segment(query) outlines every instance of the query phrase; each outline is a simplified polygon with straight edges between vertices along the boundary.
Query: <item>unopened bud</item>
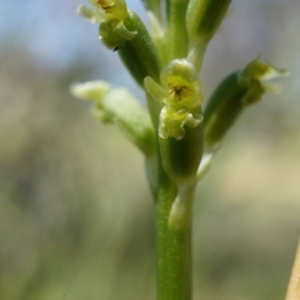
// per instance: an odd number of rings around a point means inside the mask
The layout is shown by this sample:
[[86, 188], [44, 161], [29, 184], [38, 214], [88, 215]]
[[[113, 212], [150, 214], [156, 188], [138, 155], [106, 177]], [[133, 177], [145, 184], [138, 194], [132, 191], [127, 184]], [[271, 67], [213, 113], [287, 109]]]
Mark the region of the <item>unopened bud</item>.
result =
[[248, 64], [244, 70], [235, 72], [226, 77], [217, 88], [209, 100], [204, 112], [204, 144], [206, 153], [210, 153], [217, 150], [227, 132], [242, 112], [246, 107], [259, 101], [264, 93], [274, 89], [273, 85], [270, 87], [265, 81], [275, 77], [288, 75], [286, 71], [280, 70], [275, 68], [265, 61], [258, 58]]
[[205, 40], [209, 40], [216, 31], [224, 17], [231, 2], [231, 0], [190, 0], [188, 6], [186, 19], [187, 21], [187, 28], [190, 39], [195, 43]]

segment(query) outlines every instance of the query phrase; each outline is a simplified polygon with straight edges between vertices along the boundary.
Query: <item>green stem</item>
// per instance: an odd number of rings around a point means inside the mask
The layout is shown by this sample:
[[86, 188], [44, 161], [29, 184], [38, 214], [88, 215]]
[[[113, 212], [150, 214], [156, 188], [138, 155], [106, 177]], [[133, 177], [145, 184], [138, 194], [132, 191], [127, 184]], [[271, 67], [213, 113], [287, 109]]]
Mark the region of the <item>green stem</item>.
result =
[[[191, 257], [191, 221], [187, 227], [186, 225], [186, 219], [184, 226], [178, 228], [170, 227], [169, 221], [169, 217], [172, 206], [177, 195], [177, 189], [174, 184], [170, 182], [161, 187], [157, 196], [156, 209], [157, 243], [158, 266], [157, 283], [158, 300], [191, 300], [192, 296]], [[188, 210], [192, 208], [188, 205]], [[190, 216], [190, 222], [191, 220], [191, 213]]]
[[187, 60], [193, 64], [198, 72], [201, 70], [202, 65], [204, 57], [209, 41], [210, 40], [204, 40], [200, 42], [192, 48], [188, 55]]
[[185, 15], [187, 7], [188, 2], [185, 0], [168, 0], [167, 3], [167, 44], [168, 62], [174, 59], [182, 58], [186, 57], [188, 48], [188, 37], [186, 28]]

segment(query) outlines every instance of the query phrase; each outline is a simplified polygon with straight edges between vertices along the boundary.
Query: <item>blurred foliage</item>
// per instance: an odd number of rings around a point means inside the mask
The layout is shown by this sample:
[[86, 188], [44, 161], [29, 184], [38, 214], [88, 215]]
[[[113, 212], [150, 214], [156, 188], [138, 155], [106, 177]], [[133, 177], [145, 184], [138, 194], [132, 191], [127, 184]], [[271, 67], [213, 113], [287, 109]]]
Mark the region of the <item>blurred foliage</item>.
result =
[[[88, 113], [88, 104], [74, 99], [68, 94], [68, 86], [73, 81], [105, 76], [109, 79], [111, 69], [118, 70], [118, 62], [112, 61], [112, 53], [91, 63], [100, 47], [90, 52], [87, 46], [78, 47], [68, 65], [49, 68], [39, 62], [30, 50], [10, 38], [9, 33], [1, 41], [2, 48], [0, 59], [0, 300], [108, 299], [155, 299], [155, 234], [153, 218], [153, 204], [144, 173], [142, 155], [128, 143], [115, 128], [97, 124]], [[259, 52], [260, 42], [265, 57], [290, 69], [293, 77], [284, 81], [283, 94], [270, 96], [243, 116], [217, 156], [210, 172], [199, 186], [195, 206], [194, 242], [194, 287], [195, 299], [250, 300], [258, 299], [283, 300], [299, 235], [300, 199], [300, 140], [299, 107], [300, 41], [296, 38], [299, 26], [298, 14], [300, 7], [298, 0], [290, 0], [286, 2], [266, 1], [243, 2], [233, 7], [232, 12], [211, 46], [203, 72], [205, 95], [209, 94], [218, 81], [232, 70], [242, 66]], [[112, 80], [121, 85], [122, 75]], [[59, 51], [63, 51], [66, 41], [61, 41]]]

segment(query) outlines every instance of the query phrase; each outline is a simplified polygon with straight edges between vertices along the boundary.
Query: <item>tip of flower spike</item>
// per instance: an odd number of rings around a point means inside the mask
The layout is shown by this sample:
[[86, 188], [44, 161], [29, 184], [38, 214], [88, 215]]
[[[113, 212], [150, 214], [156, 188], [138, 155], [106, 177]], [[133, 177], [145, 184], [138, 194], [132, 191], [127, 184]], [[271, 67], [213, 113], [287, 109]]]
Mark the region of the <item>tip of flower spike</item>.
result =
[[96, 101], [94, 102], [100, 101], [104, 94], [106, 92], [109, 90], [110, 86], [109, 84], [103, 81], [90, 81], [92, 82], [82, 83], [75, 83], [71, 85], [70, 90], [70, 91], [72, 95], [81, 99], [85, 100]]

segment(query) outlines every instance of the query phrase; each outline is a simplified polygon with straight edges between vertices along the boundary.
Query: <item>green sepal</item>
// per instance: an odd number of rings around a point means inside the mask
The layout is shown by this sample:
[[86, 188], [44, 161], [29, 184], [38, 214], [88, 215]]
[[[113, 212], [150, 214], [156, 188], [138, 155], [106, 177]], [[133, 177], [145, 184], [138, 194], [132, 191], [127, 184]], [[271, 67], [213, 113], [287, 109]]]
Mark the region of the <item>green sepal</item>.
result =
[[150, 76], [155, 80], [159, 82], [160, 66], [160, 62], [157, 51], [149, 34], [145, 26], [141, 20], [135, 13], [130, 11], [128, 17], [124, 21], [124, 26], [129, 30], [137, 33], [132, 39], [125, 41], [124, 45], [123, 45], [117, 49], [121, 59], [133, 77], [139, 85], [143, 87], [143, 82], [145, 77]]
[[153, 97], [156, 99], [162, 100], [166, 98], [168, 94], [167, 90], [160, 85], [155, 82], [151, 77], [147, 76], [144, 81], [144, 84], [145, 88], [151, 95]]
[[114, 88], [101, 81], [95, 81], [82, 84], [75, 84], [70, 88], [73, 95], [81, 99], [92, 100], [95, 104], [93, 108], [93, 115], [100, 121], [115, 123], [126, 136], [130, 140], [146, 155], [149, 156], [154, 155], [156, 146], [154, 129], [149, 114], [141, 105], [135, 97], [129, 93], [125, 88]]
[[94, 24], [98, 24], [105, 21], [105, 13], [102, 11], [97, 9], [93, 9], [85, 6], [78, 6], [77, 11], [78, 15], [79, 14], [90, 22]]

